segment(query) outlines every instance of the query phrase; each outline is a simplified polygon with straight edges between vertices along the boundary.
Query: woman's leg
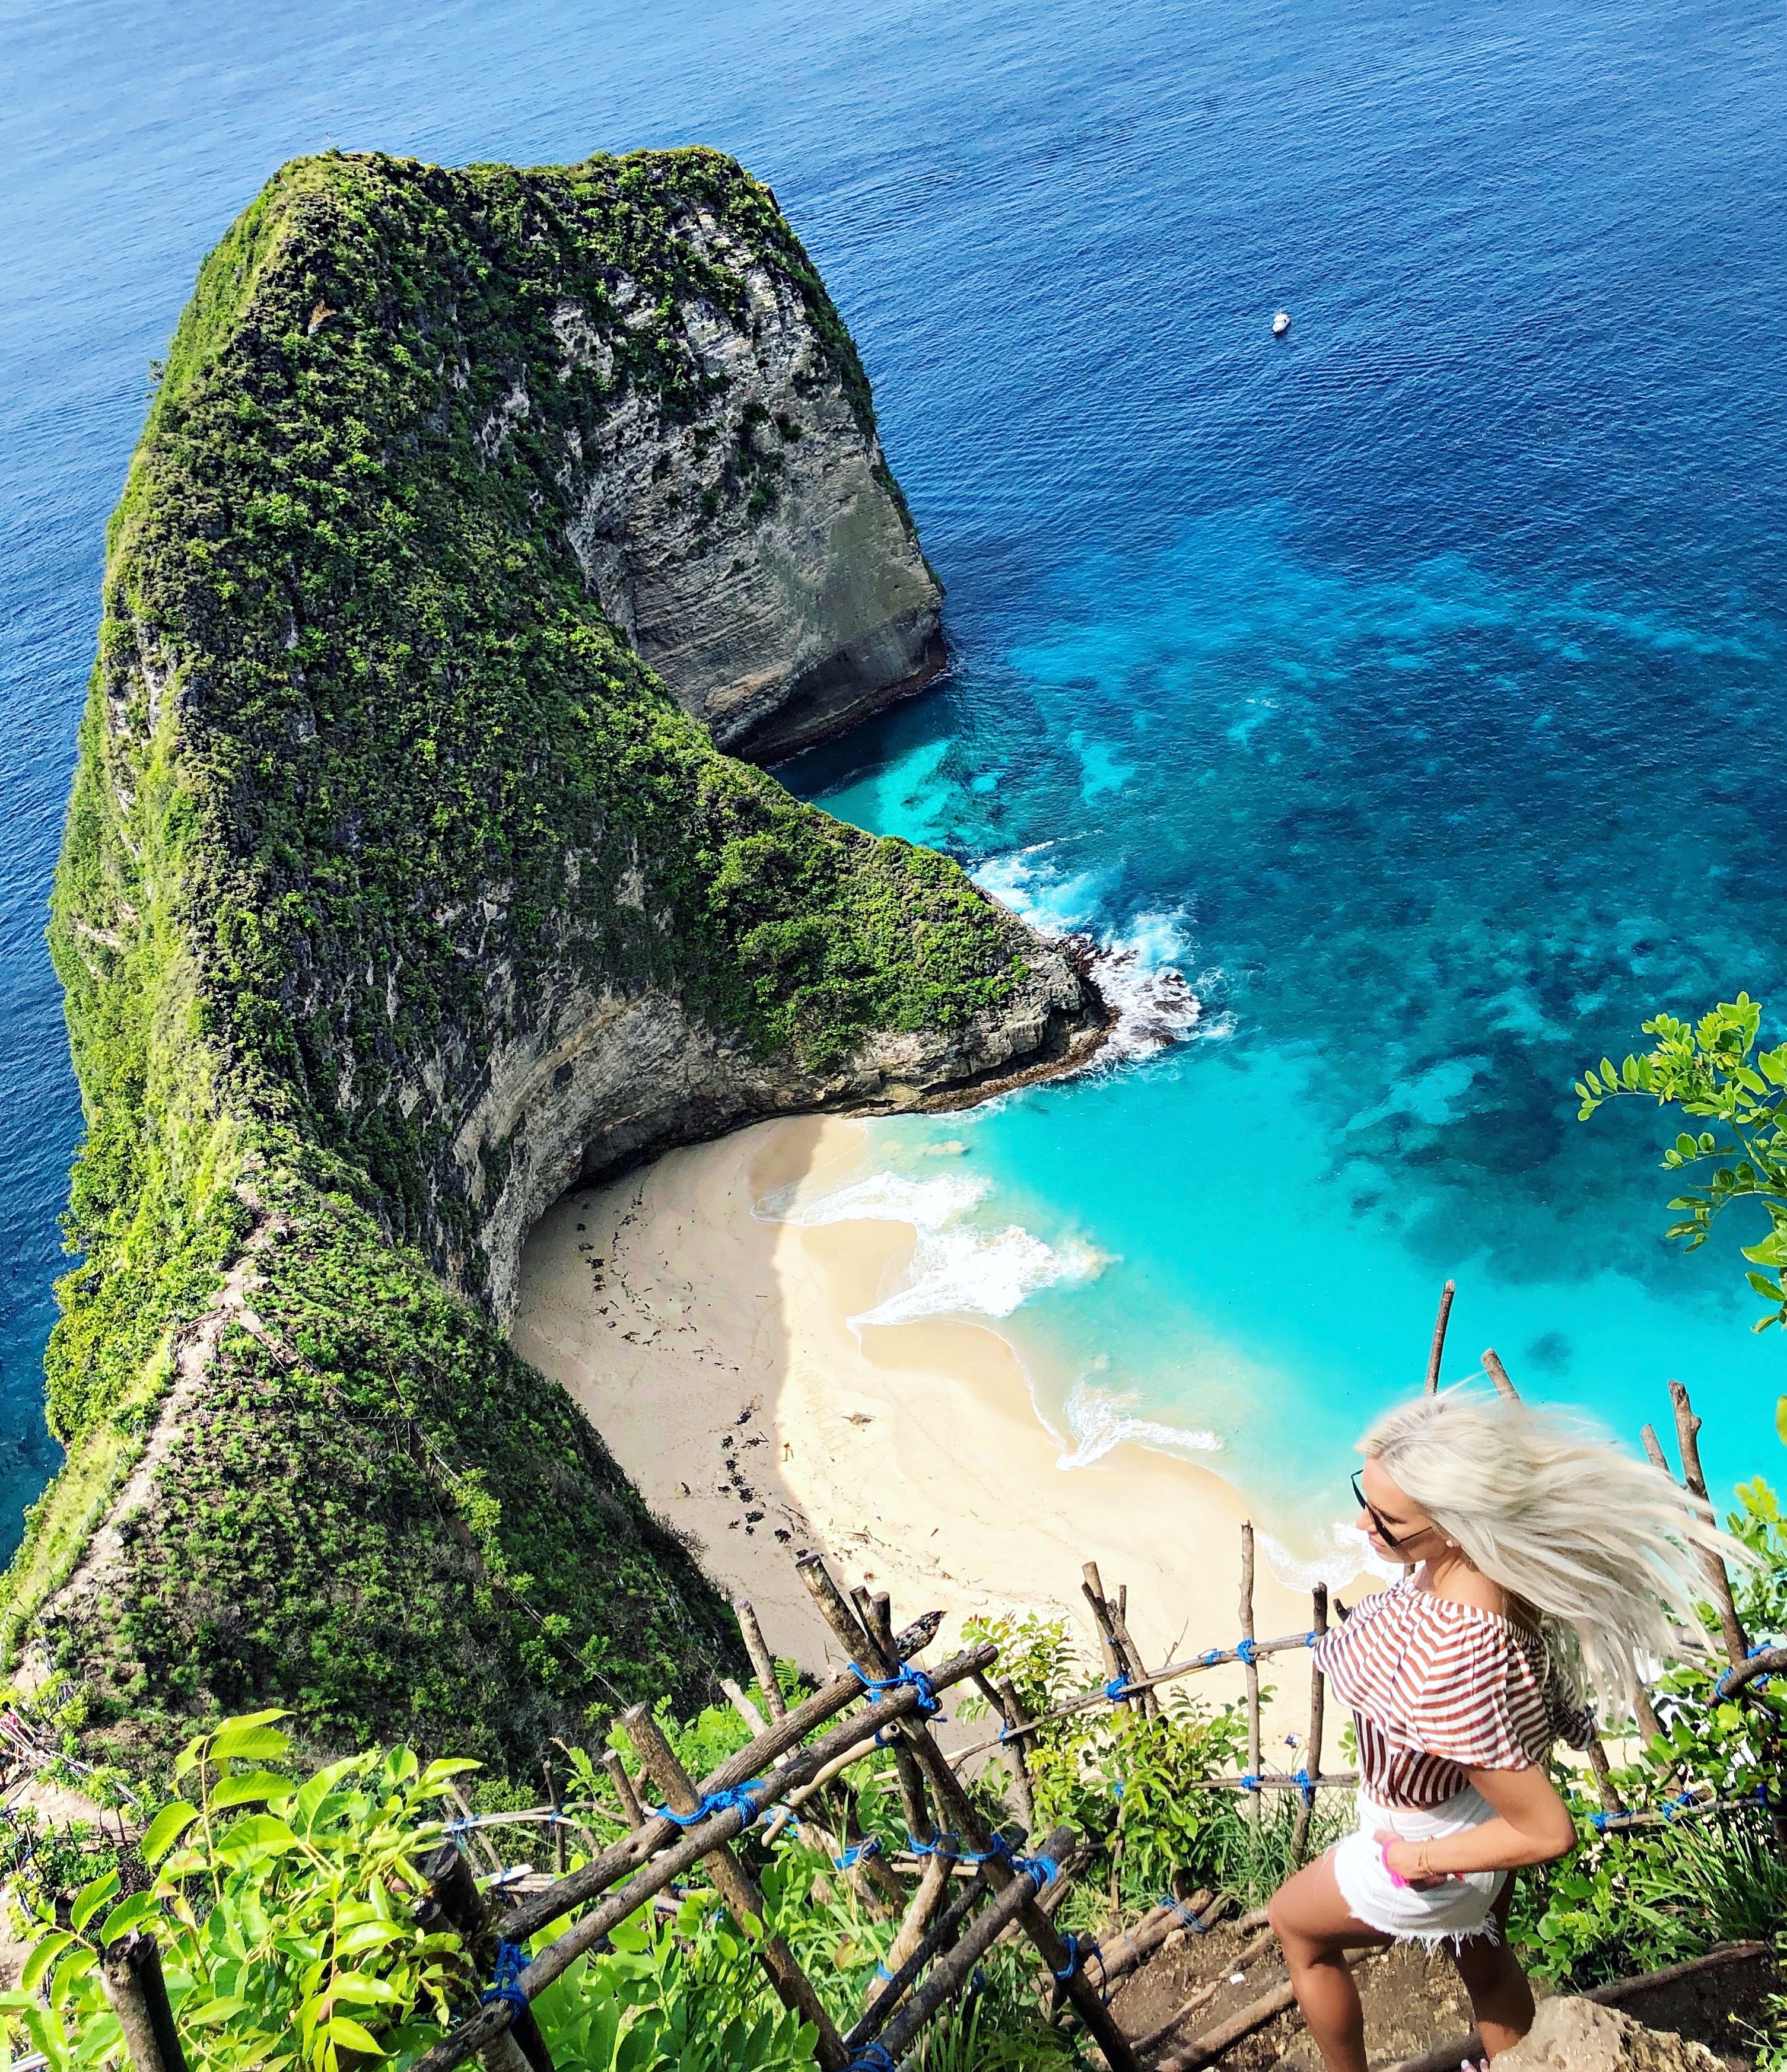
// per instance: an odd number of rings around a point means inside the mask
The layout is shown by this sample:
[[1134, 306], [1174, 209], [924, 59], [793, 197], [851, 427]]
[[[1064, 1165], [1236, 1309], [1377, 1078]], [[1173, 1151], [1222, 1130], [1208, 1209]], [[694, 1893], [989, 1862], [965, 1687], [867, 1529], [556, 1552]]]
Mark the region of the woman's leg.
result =
[[1528, 1981], [1507, 1943], [1507, 1922], [1513, 1897], [1514, 1873], [1509, 1873], [1493, 1909], [1501, 1939], [1494, 1942], [1482, 1936], [1452, 1946], [1453, 1957], [1472, 2002], [1478, 2032], [1488, 2057], [1491, 2059], [1521, 2039], [1531, 2027], [1534, 2018], [1534, 2002]]
[[1358, 1992], [1344, 1956], [1347, 1949], [1384, 1944], [1391, 1939], [1356, 1920], [1340, 1893], [1329, 1860], [1325, 1856], [1289, 1879], [1271, 1901], [1268, 1915], [1278, 1934], [1300, 2010], [1329, 2072], [1366, 2072], [1363, 2016]]

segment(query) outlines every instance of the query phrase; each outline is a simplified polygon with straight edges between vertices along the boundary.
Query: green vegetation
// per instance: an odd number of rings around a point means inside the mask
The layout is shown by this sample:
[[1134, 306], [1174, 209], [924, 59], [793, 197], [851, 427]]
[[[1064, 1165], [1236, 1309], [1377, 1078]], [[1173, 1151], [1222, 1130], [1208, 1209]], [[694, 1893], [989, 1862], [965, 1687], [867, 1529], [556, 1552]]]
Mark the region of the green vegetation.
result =
[[[517, 1146], [456, 1141], [493, 1056], [565, 998], [667, 997], [719, 1047], [817, 1080], [871, 1031], [951, 1028], [1011, 996], [1024, 939], [944, 857], [842, 827], [713, 747], [603, 618], [567, 545], [567, 451], [627, 402], [686, 421], [717, 393], [679, 314], [699, 302], [749, 322], [747, 285], [702, 228], [713, 224], [804, 301], [824, 348], [812, 381], [839, 384], [871, 430], [868, 386], [843, 325], [768, 191], [719, 154], [689, 150], [530, 171], [328, 154], [282, 170], [208, 259], [173, 343], [109, 539], [103, 623], [54, 902], [51, 936], [89, 1123], [66, 1219], [73, 1269], [48, 1357], [48, 1418], [70, 1461], [31, 1520], [0, 1608], [9, 1661], [35, 1631], [179, 1383], [179, 1350], [234, 1265], [252, 1260], [253, 1328], [233, 1322], [155, 1474], [153, 1500], [122, 1556], [47, 1635], [55, 1662], [77, 1687], [63, 1723], [104, 1753], [172, 1749], [217, 1710], [287, 1698], [330, 1747], [401, 1739], [529, 1769], [545, 1741], [665, 1682], [693, 1698], [735, 1646], [719, 1600], [558, 1395], [510, 1356], [474, 1305], [488, 1281], [482, 1225]], [[753, 425], [750, 455], [714, 451], [713, 496], [751, 504], [775, 483], [768, 427]], [[603, 349], [569, 358], [554, 327], [573, 304]]]

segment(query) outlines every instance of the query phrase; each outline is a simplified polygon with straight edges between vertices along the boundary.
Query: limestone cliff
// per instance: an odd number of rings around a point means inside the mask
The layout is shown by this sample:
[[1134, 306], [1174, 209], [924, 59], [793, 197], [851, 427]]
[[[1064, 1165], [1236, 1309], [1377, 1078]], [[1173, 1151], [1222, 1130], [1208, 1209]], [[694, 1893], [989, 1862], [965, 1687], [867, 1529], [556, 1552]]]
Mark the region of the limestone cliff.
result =
[[880, 450], [854, 347], [768, 192], [718, 154], [690, 150], [525, 172], [331, 154], [285, 168], [205, 263], [109, 533], [104, 616], [51, 931], [89, 1125], [69, 1208], [80, 1250], [49, 1357], [49, 1414], [70, 1463], [35, 1516], [7, 1585], [6, 1647], [66, 1673], [89, 1739], [165, 1744], [196, 1712], [286, 1701], [326, 1738], [397, 1733], [525, 1765], [546, 1737], [650, 1690], [698, 1688], [732, 1645], [723, 1605], [561, 1396], [500, 1341], [529, 1221], [572, 1179], [771, 1112], [910, 1106], [1065, 1059], [1097, 1038], [1098, 1006], [1072, 966], [936, 854], [842, 827], [715, 748], [709, 728], [759, 747], [845, 713], [924, 665], [937, 599]]

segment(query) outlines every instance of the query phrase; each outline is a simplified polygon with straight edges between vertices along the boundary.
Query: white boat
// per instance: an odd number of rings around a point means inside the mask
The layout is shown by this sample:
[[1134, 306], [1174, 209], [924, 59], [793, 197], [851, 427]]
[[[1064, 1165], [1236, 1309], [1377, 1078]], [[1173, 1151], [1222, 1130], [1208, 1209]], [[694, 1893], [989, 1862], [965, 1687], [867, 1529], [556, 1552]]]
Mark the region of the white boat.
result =
[[1281, 338], [1287, 333], [1292, 322], [1290, 314], [1282, 309], [1274, 316], [1272, 321], [1272, 331], [1274, 337]]

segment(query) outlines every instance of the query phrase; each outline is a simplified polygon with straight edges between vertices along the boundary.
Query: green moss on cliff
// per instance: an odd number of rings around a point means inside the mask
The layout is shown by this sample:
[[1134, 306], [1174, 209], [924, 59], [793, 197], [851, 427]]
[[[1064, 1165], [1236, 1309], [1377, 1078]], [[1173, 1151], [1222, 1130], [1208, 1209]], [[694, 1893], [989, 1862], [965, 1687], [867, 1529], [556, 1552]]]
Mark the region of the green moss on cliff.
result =
[[[872, 430], [867, 384], [846, 331], [768, 191], [719, 154], [693, 150], [529, 172], [330, 155], [285, 168], [208, 259], [179, 330], [109, 538], [105, 616], [51, 931], [90, 1127], [71, 1193], [72, 1273], [49, 1359], [49, 1415], [86, 1490], [128, 1469], [179, 1327], [204, 1309], [259, 1208], [290, 1223], [265, 1253], [253, 1301], [296, 1363], [233, 1328], [108, 1602], [68, 1616], [60, 1644], [109, 1714], [150, 1720], [276, 1692], [341, 1733], [463, 1741], [474, 1717], [507, 1761], [570, 1718], [670, 1679], [686, 1688], [728, 1643], [719, 1600], [639, 1505], [576, 1415], [422, 1264], [479, 1288], [478, 1206], [500, 1183], [505, 1147], [491, 1145], [470, 1193], [451, 1139], [506, 1022], [554, 989], [668, 993], [728, 1046], [822, 1070], [872, 1031], [955, 1026], [1007, 998], [1022, 968], [1018, 935], [945, 858], [841, 827], [714, 749], [603, 618], [566, 545], [567, 493], [554, 458], [633, 393], [670, 417], [696, 409], [715, 383], [666, 313], [702, 301], [748, 323], [748, 283], [710, 252], [747, 253], [804, 299], [823, 347], [809, 379], [839, 386]], [[53, 1491], [13, 1581], [16, 1626], [70, 1538]], [[605, 352], [569, 359], [556, 330], [570, 306], [599, 322]], [[732, 459], [716, 493], [756, 495], [774, 475]]]

